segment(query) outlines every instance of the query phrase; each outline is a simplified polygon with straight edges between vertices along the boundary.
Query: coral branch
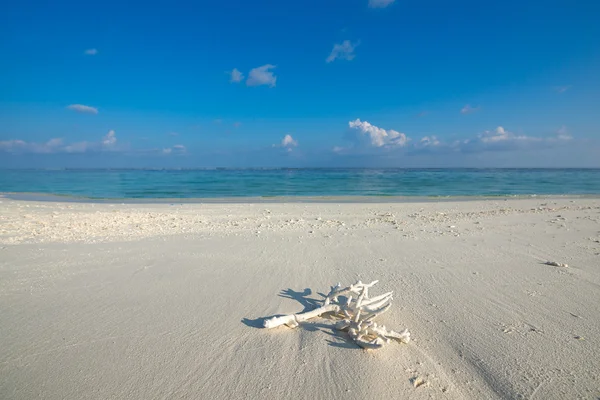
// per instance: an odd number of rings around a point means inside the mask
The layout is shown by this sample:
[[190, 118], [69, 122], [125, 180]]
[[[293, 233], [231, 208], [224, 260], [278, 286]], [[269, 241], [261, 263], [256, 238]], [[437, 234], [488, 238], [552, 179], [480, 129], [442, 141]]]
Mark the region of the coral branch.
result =
[[[379, 326], [373, 319], [390, 309], [393, 296], [393, 291], [369, 299], [369, 288], [373, 287], [378, 281], [366, 284], [359, 281], [347, 287], [342, 287], [339, 283], [331, 289], [324, 301], [324, 306], [308, 312], [274, 317], [264, 321], [264, 328], [273, 328], [283, 325], [290, 327], [296, 327], [303, 321], [328, 313], [332, 313], [332, 318], [337, 319], [335, 329], [342, 331], [347, 331], [351, 339], [359, 346], [365, 349], [379, 349], [392, 340], [407, 344], [410, 340], [410, 333], [406, 329], [399, 333], [392, 330], [388, 330], [383, 326]], [[340, 296], [346, 296], [344, 303], [339, 300]]]
[[274, 317], [270, 319], [266, 319], [264, 322], [264, 327], [269, 329], [277, 327], [283, 325], [287, 325], [293, 327], [298, 326], [298, 323], [302, 322], [329, 312], [340, 312], [340, 307], [335, 304], [325, 305], [314, 310], [303, 313], [280, 316], [281, 317]]

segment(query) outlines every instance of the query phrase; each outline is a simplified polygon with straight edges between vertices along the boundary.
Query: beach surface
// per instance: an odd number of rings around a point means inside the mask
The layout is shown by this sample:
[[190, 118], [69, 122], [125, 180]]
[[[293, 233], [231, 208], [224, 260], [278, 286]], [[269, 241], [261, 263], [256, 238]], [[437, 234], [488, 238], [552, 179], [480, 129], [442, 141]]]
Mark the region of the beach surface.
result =
[[[600, 393], [600, 198], [547, 198], [399, 203], [312, 203], [110, 204], [43, 202], [0, 199], [0, 398], [5, 399], [385, 399], [598, 399]], [[391, 343], [376, 352], [359, 349], [344, 333], [333, 330], [328, 319], [313, 319], [297, 328], [262, 329], [263, 317], [312, 310], [335, 283], [380, 280], [371, 293], [395, 292], [392, 308], [378, 319], [390, 329], [411, 331], [410, 344]], [[547, 260], [568, 266], [547, 265]]]

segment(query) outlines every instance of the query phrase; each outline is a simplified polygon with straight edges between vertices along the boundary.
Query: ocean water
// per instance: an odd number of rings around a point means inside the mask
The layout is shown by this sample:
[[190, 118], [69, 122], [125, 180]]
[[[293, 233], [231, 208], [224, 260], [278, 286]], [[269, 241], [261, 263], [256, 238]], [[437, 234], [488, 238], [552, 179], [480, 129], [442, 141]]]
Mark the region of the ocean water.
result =
[[33, 193], [96, 199], [224, 198], [230, 197], [335, 196], [502, 196], [525, 195], [581, 195], [600, 194], [600, 169], [204, 169], [200, 170], [0, 170], [0, 193]]

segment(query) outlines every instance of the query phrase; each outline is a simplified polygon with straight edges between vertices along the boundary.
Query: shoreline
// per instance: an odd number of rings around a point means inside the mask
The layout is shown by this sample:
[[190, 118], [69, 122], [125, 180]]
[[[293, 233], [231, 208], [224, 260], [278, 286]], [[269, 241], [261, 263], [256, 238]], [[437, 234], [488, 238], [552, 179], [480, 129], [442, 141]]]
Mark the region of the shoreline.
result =
[[261, 196], [211, 197], [183, 198], [96, 198], [79, 196], [43, 193], [21, 192], [0, 192], [0, 198], [14, 201], [63, 203], [100, 204], [223, 204], [260, 204], [313, 203], [317, 204], [342, 203], [352, 204], [357, 203], [381, 204], [397, 203], [461, 202], [536, 199], [543, 199], [547, 200], [556, 199], [600, 199], [600, 193], [596, 194], [542, 194], [490, 195], [408, 196], [376, 195], [319, 196]]

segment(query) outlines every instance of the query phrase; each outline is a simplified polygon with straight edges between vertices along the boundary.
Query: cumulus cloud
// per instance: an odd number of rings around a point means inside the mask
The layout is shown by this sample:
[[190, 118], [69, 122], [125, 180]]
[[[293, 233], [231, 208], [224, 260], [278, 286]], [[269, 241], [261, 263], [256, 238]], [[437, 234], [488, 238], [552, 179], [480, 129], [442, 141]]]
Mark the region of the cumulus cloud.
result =
[[113, 146], [117, 141], [116, 135], [114, 130], [110, 130], [104, 137], [102, 143], [103, 145], [108, 146]]
[[94, 107], [80, 104], [73, 104], [66, 107], [67, 109], [75, 111], [81, 113], [94, 114], [98, 114], [98, 109]]
[[96, 48], [92, 48], [90, 49], [86, 49], [84, 52], [85, 55], [90, 55], [92, 56], [98, 54], [98, 50]]
[[358, 43], [353, 43], [349, 40], [345, 40], [339, 44], [335, 44], [330, 54], [326, 59], [326, 63], [331, 63], [337, 59], [350, 61], [355, 58], [355, 49], [358, 45]]
[[267, 64], [253, 69], [249, 73], [248, 79], [246, 81], [247, 86], [255, 86], [266, 85], [270, 87], [275, 87], [277, 78], [271, 70], [277, 67], [271, 64]]
[[366, 121], [361, 121], [359, 118], [354, 121], [350, 121], [348, 126], [352, 129], [356, 129], [362, 135], [369, 137], [371, 146], [376, 147], [403, 147], [408, 143], [409, 139], [405, 134], [394, 130], [386, 130], [373, 125]]
[[286, 134], [282, 140], [281, 145], [283, 147], [295, 147], [299, 144], [298, 143], [290, 134]]
[[162, 151], [163, 154], [182, 154], [186, 153], [187, 150], [185, 146], [180, 144], [178, 144], [168, 148], [164, 148]]
[[239, 83], [243, 81], [244, 77], [244, 76], [241, 71], [240, 71], [236, 68], [233, 69], [233, 70], [229, 72], [230, 76], [230, 82], [233, 83]]
[[485, 131], [478, 136], [480, 140], [485, 143], [490, 143], [502, 141], [512, 139], [518, 139], [518, 137], [513, 135], [508, 132], [501, 126], [498, 126], [495, 130], [491, 131]]
[[422, 138], [414, 145], [417, 148], [429, 148], [438, 147], [442, 144], [441, 143], [437, 138], [436, 136], [426, 136]]
[[456, 149], [463, 152], [507, 150], [547, 148], [563, 144], [573, 139], [566, 131], [561, 128], [554, 136], [533, 136], [522, 134], [517, 134], [507, 130], [504, 127], [500, 126], [493, 130], [482, 132], [475, 137], [455, 142], [451, 145]]
[[286, 151], [290, 152], [294, 149], [293, 148], [298, 146], [298, 141], [293, 138], [291, 134], [286, 134], [283, 138], [279, 144], [273, 144], [272, 147], [276, 147], [286, 149]]
[[28, 153], [40, 154], [63, 153], [78, 153], [108, 151], [118, 151], [119, 149], [115, 147], [117, 140], [115, 131], [111, 130], [99, 141], [96, 142], [84, 141], [72, 143], [64, 143], [63, 139], [59, 138], [53, 138], [46, 142], [29, 142], [21, 140], [14, 140], [0, 141], [0, 152], [4, 152], [17, 154]]
[[396, 1], [394, 0], [369, 0], [369, 7], [374, 8], [384, 8], [390, 5]]
[[460, 110], [461, 114], [469, 114], [475, 112], [479, 110], [479, 107], [472, 107], [471, 105], [467, 104]]
[[374, 154], [393, 151], [406, 154], [416, 154], [426, 152], [433, 152], [437, 154], [452, 153], [469, 153], [493, 151], [522, 150], [532, 150], [556, 147], [566, 144], [574, 139], [564, 126], [557, 130], [556, 134], [535, 136], [514, 133], [500, 126], [492, 130], [488, 130], [464, 139], [447, 142], [433, 135], [429, 135], [415, 140], [409, 139], [405, 134], [392, 130], [387, 130], [373, 125], [368, 122], [358, 119], [349, 122], [349, 127], [360, 134], [358, 139], [350, 137], [352, 143], [347, 146], [336, 146], [332, 148], [333, 153], [340, 154]]

